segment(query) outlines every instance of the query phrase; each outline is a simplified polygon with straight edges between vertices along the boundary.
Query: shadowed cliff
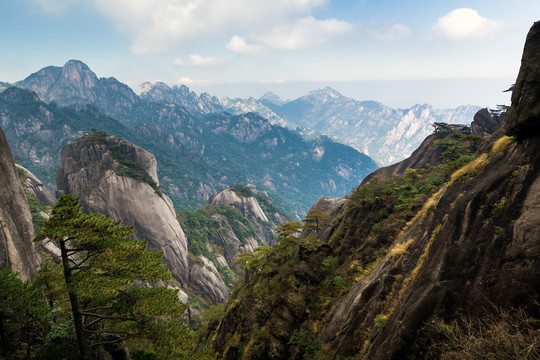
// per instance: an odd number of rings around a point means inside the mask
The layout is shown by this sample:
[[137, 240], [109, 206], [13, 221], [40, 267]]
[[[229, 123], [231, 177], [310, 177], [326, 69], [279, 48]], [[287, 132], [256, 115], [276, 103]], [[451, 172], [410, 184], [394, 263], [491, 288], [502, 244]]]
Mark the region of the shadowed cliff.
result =
[[[214, 347], [220, 358], [265, 359], [341, 358], [386, 359], [460, 358], [469, 356], [464, 346], [471, 338], [494, 333], [492, 344], [481, 351], [486, 357], [506, 351], [505, 346], [516, 348], [511, 358], [536, 358], [540, 353], [536, 319], [540, 318], [540, 241], [540, 118], [535, 110], [540, 102], [540, 75], [538, 57], [540, 53], [540, 23], [535, 23], [528, 36], [520, 71], [504, 127], [471, 148], [465, 131], [449, 139], [443, 131], [430, 137], [449, 146], [428, 162], [414, 166], [410, 165], [384, 176], [372, 177], [345, 199], [319, 201], [313, 209], [322, 211], [332, 218], [317, 231], [319, 238], [315, 237], [312, 228], [297, 236], [293, 232], [281, 238], [280, 245], [248, 260], [246, 276], [233, 295], [221, 322], [212, 329]], [[516, 331], [528, 338], [528, 343], [517, 345]], [[514, 319], [522, 319], [506, 327], [517, 330], [495, 332]], [[494, 326], [485, 329], [486, 319]], [[469, 338], [457, 337], [468, 332]]]

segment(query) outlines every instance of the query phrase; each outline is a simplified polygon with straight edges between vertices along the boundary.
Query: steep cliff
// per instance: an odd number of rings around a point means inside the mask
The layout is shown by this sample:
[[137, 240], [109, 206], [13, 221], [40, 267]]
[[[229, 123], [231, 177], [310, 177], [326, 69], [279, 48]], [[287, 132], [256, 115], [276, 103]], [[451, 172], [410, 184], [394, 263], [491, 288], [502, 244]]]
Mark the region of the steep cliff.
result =
[[511, 135], [515, 136], [518, 141], [522, 141], [537, 134], [540, 128], [540, 101], [539, 103], [540, 93], [540, 25], [537, 21], [528, 34], [524, 49], [518, 76], [512, 92], [512, 107], [506, 118], [505, 129]]
[[9, 145], [2, 129], [0, 127], [0, 268], [10, 267], [13, 271], [18, 273], [20, 278], [24, 280], [34, 279], [37, 274], [37, 269], [41, 261], [41, 255], [33, 242], [34, 232], [30, 210], [15, 165]]
[[63, 148], [61, 154], [62, 166], [57, 173], [57, 183], [58, 191], [72, 194], [79, 197], [84, 210], [91, 213], [107, 214], [127, 225], [133, 225], [134, 236], [139, 239], [147, 237], [149, 250], [163, 251], [165, 264], [169, 267], [174, 277], [183, 284], [187, 283], [188, 275], [187, 242], [185, 235], [177, 220], [172, 202], [160, 189], [156, 169], [156, 160], [152, 154], [128, 142], [101, 132], [96, 132], [67, 145]]
[[[470, 126], [441, 123], [434, 123], [435, 130], [433, 134], [429, 135], [411, 155], [411, 156], [395, 164], [388, 166], [379, 168], [364, 178], [361, 184], [365, 184], [375, 178], [382, 179], [387, 179], [395, 175], [404, 175], [408, 169], [418, 169], [430, 166], [435, 166], [439, 164], [447, 158], [456, 158], [460, 156], [465, 152], [473, 152], [482, 144], [483, 140], [481, 136], [473, 134], [472, 127], [486, 136], [496, 131], [500, 126], [499, 122], [494, 119], [486, 109], [482, 109], [475, 115], [475, 119]], [[479, 126], [478, 119], [482, 121]]]
[[483, 137], [486, 137], [491, 135], [503, 125], [505, 121], [506, 113], [504, 112], [494, 115], [489, 113], [488, 109], [480, 109], [474, 116], [473, 122], [471, 124], [471, 128], [472, 134]]
[[[458, 146], [459, 156], [443, 157], [438, 164], [420, 167], [386, 179], [374, 177], [351, 194], [345, 206], [339, 204], [340, 200], [320, 202], [316, 209], [338, 212], [316, 239], [311, 231], [283, 234], [278, 246], [246, 260], [246, 275], [241, 288], [233, 294], [223, 319], [214, 329], [214, 346], [220, 357], [250, 359], [276, 358], [281, 359], [321, 358], [402, 359], [445, 358], [477, 358], [471, 341], [486, 342], [480, 355], [486, 358], [508, 351], [508, 358], [534, 359], [540, 356], [537, 319], [540, 315], [540, 275], [538, 263], [540, 259], [540, 116], [523, 106], [523, 100], [533, 105], [540, 103], [538, 60], [540, 48], [540, 23], [535, 23], [527, 39], [520, 74], [514, 88], [513, 100], [504, 129], [496, 132], [482, 143], [473, 156], [466, 140]], [[528, 340], [519, 344], [516, 333]]]
[[56, 199], [49, 191], [45, 186], [41, 180], [37, 178], [34, 174], [27, 169], [20, 165], [16, 164], [17, 169], [22, 171], [24, 179], [23, 185], [27, 193], [28, 193], [39, 201], [40, 204], [44, 206], [51, 206], [56, 203]]
[[[214, 196], [207, 205], [194, 211], [178, 211], [178, 219], [188, 239], [188, 247], [190, 254], [190, 272], [189, 287], [192, 291], [192, 305], [191, 310], [198, 311], [205, 308], [209, 305], [225, 302], [228, 298], [229, 292], [237, 278], [237, 271], [241, 268], [235, 263], [240, 253], [254, 253], [257, 247], [272, 244], [274, 239], [274, 228], [287, 220], [284, 214], [262, 193], [255, 194], [246, 186], [238, 184]], [[198, 321], [191, 318], [193, 324]]]
[[202, 255], [199, 255], [191, 265], [190, 274], [190, 287], [195, 290], [195, 292], [201, 295], [209, 297], [214, 304], [225, 302], [228, 299], [229, 289], [222, 276], [218, 271], [216, 267], [209, 259]]
[[277, 226], [281, 225], [281, 223], [275, 224], [271, 223], [269, 219], [263, 210], [252, 192], [244, 194], [234, 189], [228, 189], [214, 195], [209, 201], [209, 204], [216, 205], [223, 203], [231, 206], [241, 213], [245, 217], [256, 227], [257, 235], [265, 244], [271, 244], [274, 237], [273, 229]]
[[250, 220], [254, 222], [262, 221], [267, 222], [269, 221], [262, 209], [257, 201], [254, 196], [247, 196], [240, 194], [236, 191], [232, 189], [227, 189], [217, 194], [210, 199], [209, 202], [212, 205], [217, 205], [221, 203], [225, 203], [235, 208], [239, 211]]

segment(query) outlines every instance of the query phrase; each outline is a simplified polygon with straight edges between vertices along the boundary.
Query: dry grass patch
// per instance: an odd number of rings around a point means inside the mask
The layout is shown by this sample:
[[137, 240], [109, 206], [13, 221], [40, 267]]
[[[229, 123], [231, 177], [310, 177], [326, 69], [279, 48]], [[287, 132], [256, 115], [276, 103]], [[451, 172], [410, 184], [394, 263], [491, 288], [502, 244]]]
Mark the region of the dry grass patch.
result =
[[436, 321], [433, 326], [434, 330], [442, 336], [442, 343], [433, 344], [430, 350], [431, 355], [444, 360], [482, 360], [486, 359], [495, 360], [535, 360], [540, 358], [540, 331], [537, 320], [528, 318], [522, 310], [513, 313], [505, 312], [482, 319], [463, 318], [451, 324], [447, 324], [441, 321]]
[[514, 142], [514, 137], [504, 136], [496, 140], [491, 149], [491, 154], [494, 155], [500, 152], [501, 152], [505, 151], [508, 147], [508, 146]]
[[389, 255], [392, 258], [397, 258], [407, 253], [408, 252], [408, 248], [414, 243], [414, 239], [412, 238], [405, 242], [398, 244], [397, 244], [390, 250]]
[[455, 171], [451, 176], [450, 185], [458, 181], [462, 181], [469, 177], [473, 177], [479, 174], [485, 167], [489, 162], [488, 154], [484, 153], [474, 160], [470, 162], [461, 168]]

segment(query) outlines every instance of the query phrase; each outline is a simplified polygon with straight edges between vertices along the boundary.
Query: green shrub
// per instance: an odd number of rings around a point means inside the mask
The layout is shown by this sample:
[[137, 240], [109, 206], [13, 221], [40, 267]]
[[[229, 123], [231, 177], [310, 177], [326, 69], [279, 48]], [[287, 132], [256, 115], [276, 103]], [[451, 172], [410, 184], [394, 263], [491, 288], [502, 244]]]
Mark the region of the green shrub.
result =
[[375, 320], [375, 325], [381, 330], [385, 328], [387, 324], [388, 316], [381, 313], [381, 314], [376, 315]]

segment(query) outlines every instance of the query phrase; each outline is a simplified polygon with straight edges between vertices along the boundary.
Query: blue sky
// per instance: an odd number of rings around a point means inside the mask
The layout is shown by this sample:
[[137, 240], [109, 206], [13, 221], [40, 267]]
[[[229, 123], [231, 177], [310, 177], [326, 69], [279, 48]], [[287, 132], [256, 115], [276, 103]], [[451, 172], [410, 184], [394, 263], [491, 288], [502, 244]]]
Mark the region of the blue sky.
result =
[[258, 97], [270, 89], [283, 98], [295, 98], [313, 89], [330, 86], [347, 96], [362, 100], [374, 100], [396, 107], [409, 107], [416, 103], [430, 103], [437, 107], [452, 107], [462, 104], [486, 106], [509, 102], [509, 94], [500, 92], [513, 83], [518, 72], [525, 36], [533, 22], [540, 20], [540, 0], [403, 1], [392, 0], [82, 0], [1, 0], [0, 5], [0, 81], [15, 82], [48, 65], [61, 66], [70, 59], [82, 60], [101, 77], [115, 77], [138, 91], [138, 85], [145, 81], [163, 81], [171, 85], [185, 84], [198, 93], [205, 91], [220, 97]]

